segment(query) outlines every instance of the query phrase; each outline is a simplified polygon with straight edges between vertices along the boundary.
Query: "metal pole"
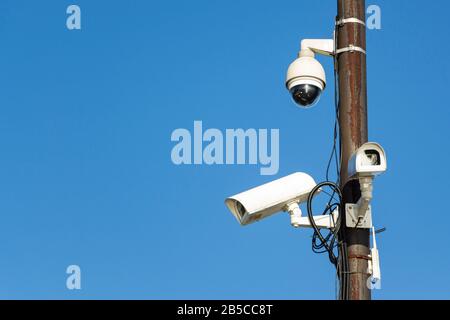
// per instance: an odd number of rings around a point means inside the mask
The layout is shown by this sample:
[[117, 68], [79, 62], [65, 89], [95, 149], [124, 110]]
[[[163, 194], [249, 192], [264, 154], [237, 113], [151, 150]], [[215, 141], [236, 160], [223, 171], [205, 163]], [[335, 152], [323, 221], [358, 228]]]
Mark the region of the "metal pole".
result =
[[[356, 203], [361, 195], [358, 181], [348, 179], [347, 168], [348, 161], [354, 151], [367, 141], [368, 137], [367, 118], [366, 56], [364, 53], [359, 51], [341, 53], [336, 57], [339, 75], [339, 110], [341, 161], [340, 179], [344, 203]], [[357, 229], [344, 227], [339, 239], [345, 243], [348, 251], [343, 257], [348, 267], [345, 274], [347, 281], [343, 281], [341, 274], [340, 289], [341, 293], [346, 292], [349, 293], [341, 298], [353, 300], [371, 300], [371, 292], [367, 285], [368, 273], [368, 258], [370, 251], [370, 234], [368, 229]], [[353, 46], [366, 49], [366, 27], [351, 20], [337, 27], [336, 35], [337, 41], [337, 49]], [[352, 18], [356, 18], [365, 22], [365, 0], [338, 0], [338, 20]]]

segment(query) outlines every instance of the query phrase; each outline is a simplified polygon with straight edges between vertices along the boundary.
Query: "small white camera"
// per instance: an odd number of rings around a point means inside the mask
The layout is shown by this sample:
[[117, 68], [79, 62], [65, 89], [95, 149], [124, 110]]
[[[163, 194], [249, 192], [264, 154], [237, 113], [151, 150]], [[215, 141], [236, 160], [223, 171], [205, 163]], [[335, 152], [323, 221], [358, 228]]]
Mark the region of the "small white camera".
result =
[[317, 184], [312, 177], [305, 173], [298, 172], [230, 197], [225, 200], [226, 205], [241, 225], [247, 225], [265, 218], [282, 211], [289, 211], [291, 206], [300, 203], [306, 202], [311, 191]]
[[373, 197], [372, 193], [373, 187], [373, 181], [374, 177], [386, 171], [387, 169], [386, 155], [384, 150], [378, 143], [368, 142], [363, 145], [353, 154], [348, 163], [348, 178], [357, 178], [359, 181], [361, 194], [360, 198], [356, 204], [346, 203], [345, 207], [346, 213], [346, 223], [347, 227], [358, 228], [371, 228], [372, 226], [371, 210], [370, 203]]
[[370, 142], [363, 145], [353, 154], [348, 163], [348, 177], [366, 177], [375, 176], [385, 172], [387, 169], [387, 164], [386, 155], [384, 149], [377, 143]]

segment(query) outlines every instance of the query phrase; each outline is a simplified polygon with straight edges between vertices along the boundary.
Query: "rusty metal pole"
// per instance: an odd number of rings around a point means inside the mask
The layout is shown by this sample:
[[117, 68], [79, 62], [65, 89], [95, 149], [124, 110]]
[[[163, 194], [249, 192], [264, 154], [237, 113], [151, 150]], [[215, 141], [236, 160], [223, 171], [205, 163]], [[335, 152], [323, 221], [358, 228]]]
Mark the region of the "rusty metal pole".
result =
[[[339, 75], [339, 111], [341, 158], [340, 182], [343, 193], [344, 203], [356, 203], [360, 196], [360, 190], [358, 180], [348, 180], [347, 167], [348, 161], [354, 151], [368, 140], [367, 114], [366, 58], [365, 53], [358, 51], [339, 53], [336, 57]], [[347, 251], [343, 258], [347, 264], [346, 279], [340, 279], [340, 286], [341, 298], [353, 300], [371, 300], [371, 292], [367, 285], [368, 273], [368, 258], [370, 251], [370, 234], [368, 229], [357, 229], [345, 227], [340, 235], [340, 240], [346, 244]], [[366, 49], [366, 27], [360, 23], [350, 22], [336, 27], [337, 49], [353, 46]], [[338, 20], [352, 18], [356, 18], [361, 21], [365, 22], [365, 0], [338, 0]], [[345, 296], [341, 295], [346, 292]]]

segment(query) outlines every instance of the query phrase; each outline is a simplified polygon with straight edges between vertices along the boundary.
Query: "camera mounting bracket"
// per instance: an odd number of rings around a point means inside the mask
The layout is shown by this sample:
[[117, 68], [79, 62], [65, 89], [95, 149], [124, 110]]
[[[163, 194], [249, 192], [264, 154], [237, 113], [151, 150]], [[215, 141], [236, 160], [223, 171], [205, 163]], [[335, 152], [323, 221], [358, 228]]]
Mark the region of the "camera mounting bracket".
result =
[[[291, 218], [291, 225], [296, 228], [311, 228], [312, 226], [309, 217], [303, 217], [300, 209], [298, 203], [294, 202], [286, 206], [285, 210], [290, 214]], [[316, 216], [313, 217], [316, 225], [319, 229], [334, 229], [338, 220], [339, 216], [339, 209], [335, 209], [332, 214]]]
[[346, 215], [346, 226], [352, 228], [372, 228], [372, 221], [371, 208], [370, 203], [372, 199], [373, 180], [373, 176], [360, 176], [359, 181], [361, 193], [361, 197], [356, 204], [347, 203], [345, 207]]
[[334, 39], [305, 39], [301, 41], [301, 50], [299, 54], [299, 56], [306, 56], [306, 55], [310, 56], [314, 56], [314, 52], [315, 53], [327, 56], [331, 56], [334, 54], [335, 48], [335, 43]]
[[347, 203], [345, 206], [346, 218], [346, 226], [350, 228], [355, 228], [368, 229], [372, 228], [372, 219], [371, 206], [369, 205], [364, 215], [360, 215], [360, 205], [356, 204]]

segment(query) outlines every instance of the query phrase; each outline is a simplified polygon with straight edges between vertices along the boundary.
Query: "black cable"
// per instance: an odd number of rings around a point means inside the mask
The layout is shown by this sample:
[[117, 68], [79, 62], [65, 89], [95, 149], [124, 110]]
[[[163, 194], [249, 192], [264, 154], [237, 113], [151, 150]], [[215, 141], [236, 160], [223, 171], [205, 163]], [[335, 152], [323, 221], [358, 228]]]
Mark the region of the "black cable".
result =
[[[317, 235], [313, 235], [313, 251], [316, 253], [323, 253], [327, 252], [327, 251], [323, 243], [321, 241], [318, 245], [317, 241], [318, 239]], [[336, 247], [335, 243], [337, 234], [338, 233], [329, 231], [329, 233], [325, 236], [322, 235], [325, 240], [326, 243], [330, 243], [329, 246], [332, 250]], [[323, 215], [329, 214], [333, 218], [333, 222], [335, 226], [338, 222], [339, 221], [334, 221], [334, 217], [332, 215], [335, 209], [339, 207], [339, 203], [333, 203], [333, 204], [326, 206], [328, 207], [324, 210]], [[339, 227], [334, 230], [339, 230]]]
[[[334, 95], [335, 115], [335, 119], [333, 133], [333, 145], [331, 153], [327, 164], [326, 175], [326, 181], [331, 181], [329, 177], [329, 173], [333, 159], [335, 157], [336, 177], [336, 182], [339, 186], [340, 176], [341, 149], [340, 144], [340, 128], [339, 124], [340, 122], [339, 105], [340, 101], [339, 100], [339, 80], [338, 82], [339, 75], [337, 59], [336, 55], [333, 56], [334, 66]], [[339, 157], [338, 154], [338, 143], [339, 145]], [[337, 40], [335, 37], [335, 44]]]
[[[343, 241], [341, 241], [339, 247], [339, 254], [340, 266], [338, 271], [339, 279], [341, 283], [340, 298], [342, 300], [348, 300], [350, 291], [349, 286], [349, 268], [348, 261], [347, 256], [348, 258], [347, 244]], [[340, 239], [345, 239], [342, 234], [345, 233], [345, 228], [341, 228], [340, 233]]]
[[333, 217], [333, 211], [337, 208], [339, 208], [342, 201], [342, 196], [339, 187], [334, 182], [326, 181], [315, 186], [311, 191], [308, 197], [307, 204], [307, 210], [310, 223], [314, 231], [312, 243], [313, 251], [320, 253], [328, 253], [329, 258], [331, 263], [337, 267], [338, 263], [338, 259], [334, 252], [336, 245], [337, 237], [340, 230], [341, 222], [341, 215], [339, 214], [337, 221], [333, 221], [335, 225], [329, 232], [325, 237], [317, 226], [314, 219], [314, 215], [312, 211], [312, 206], [313, 198], [320, 189], [327, 186], [331, 188], [334, 194], [338, 194], [339, 202], [330, 204], [333, 198], [332, 196], [322, 214], [329, 214]]
[[[338, 65], [337, 60], [335, 55], [334, 58], [334, 66], [335, 64], [334, 73], [334, 80], [335, 84], [334, 89], [335, 116], [335, 131], [334, 135], [335, 147], [336, 172], [337, 178], [337, 184], [340, 185], [340, 173], [342, 156], [341, 149], [341, 138], [340, 133], [341, 135], [340, 126], [340, 111], [339, 88], [339, 80], [338, 82], [339, 76]], [[337, 149], [339, 149], [339, 157], [337, 153]]]

